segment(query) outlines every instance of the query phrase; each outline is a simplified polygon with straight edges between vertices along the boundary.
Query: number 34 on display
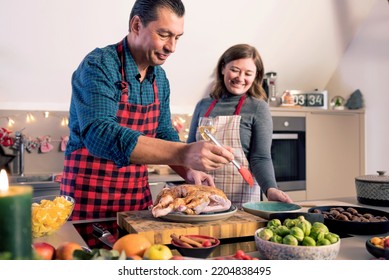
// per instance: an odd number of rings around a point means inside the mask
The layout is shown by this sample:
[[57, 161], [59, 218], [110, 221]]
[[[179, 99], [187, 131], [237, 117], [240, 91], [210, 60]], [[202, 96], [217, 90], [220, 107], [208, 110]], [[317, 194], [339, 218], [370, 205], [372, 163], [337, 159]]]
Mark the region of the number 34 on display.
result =
[[294, 94], [294, 101], [296, 105], [308, 107], [315, 107], [320, 108], [327, 109], [327, 96], [326, 92], [316, 92], [314, 93], [302, 93]]

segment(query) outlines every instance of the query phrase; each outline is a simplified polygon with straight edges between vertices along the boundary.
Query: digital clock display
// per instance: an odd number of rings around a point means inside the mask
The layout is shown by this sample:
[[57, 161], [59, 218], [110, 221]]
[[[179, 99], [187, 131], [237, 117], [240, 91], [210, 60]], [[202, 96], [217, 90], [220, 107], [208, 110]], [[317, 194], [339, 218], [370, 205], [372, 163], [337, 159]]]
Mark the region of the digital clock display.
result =
[[323, 93], [307, 93], [306, 96], [306, 106], [313, 107], [320, 107], [324, 106], [324, 97]]
[[327, 93], [328, 92], [325, 91], [321, 92], [300, 93], [293, 94], [294, 98], [294, 104], [299, 106], [310, 107], [315, 107], [327, 109]]

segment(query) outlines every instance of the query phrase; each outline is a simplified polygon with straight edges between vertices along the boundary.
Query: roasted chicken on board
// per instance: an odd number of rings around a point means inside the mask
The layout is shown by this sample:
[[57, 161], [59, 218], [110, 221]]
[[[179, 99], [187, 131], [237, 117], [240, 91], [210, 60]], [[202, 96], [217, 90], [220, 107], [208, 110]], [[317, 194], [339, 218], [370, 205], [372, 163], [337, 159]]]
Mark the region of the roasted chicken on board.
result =
[[186, 184], [177, 186], [163, 188], [157, 197], [154, 204], [151, 208], [152, 213], [154, 217], [161, 217], [173, 212], [182, 212], [191, 215], [195, 215], [206, 212], [219, 212], [228, 210], [231, 206], [231, 202], [227, 197], [223, 191], [215, 187], [200, 185], [193, 185]]

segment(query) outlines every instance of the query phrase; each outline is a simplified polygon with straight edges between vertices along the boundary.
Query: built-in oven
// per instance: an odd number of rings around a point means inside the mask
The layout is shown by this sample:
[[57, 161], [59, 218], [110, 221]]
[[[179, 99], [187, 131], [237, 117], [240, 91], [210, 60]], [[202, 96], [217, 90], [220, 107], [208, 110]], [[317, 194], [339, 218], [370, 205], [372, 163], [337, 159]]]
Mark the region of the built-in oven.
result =
[[275, 173], [277, 183], [280, 189], [284, 191], [306, 190], [306, 161], [305, 122], [305, 117], [295, 117], [273, 116], [273, 132], [271, 152]]

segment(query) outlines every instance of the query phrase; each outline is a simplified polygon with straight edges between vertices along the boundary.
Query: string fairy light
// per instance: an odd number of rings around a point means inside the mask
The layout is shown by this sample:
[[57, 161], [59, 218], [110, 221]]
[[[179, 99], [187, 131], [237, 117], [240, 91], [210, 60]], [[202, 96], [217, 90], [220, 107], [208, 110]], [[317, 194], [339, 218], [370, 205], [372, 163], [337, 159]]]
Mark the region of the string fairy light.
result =
[[35, 118], [33, 114], [31, 113], [27, 113], [26, 122], [28, 123], [36, 121], [35, 120]]
[[[7, 125], [8, 127], [12, 127], [16, 125], [16, 124], [20, 122], [23, 123], [23, 119], [21, 120], [22, 115], [26, 116], [25, 121], [25, 123], [31, 123], [36, 121], [36, 118], [33, 113], [30, 112], [19, 114], [18, 113], [14, 115], [13, 112], [10, 114], [2, 115], [1, 114], [1, 109], [0, 112], [0, 120], [5, 119], [7, 123], [2, 125]], [[69, 123], [69, 119], [67, 115], [67, 113], [63, 112], [56, 113], [52, 113], [48, 111], [44, 111], [42, 116], [46, 119], [50, 117], [58, 118], [60, 121], [60, 125], [63, 126], [67, 126]], [[1, 121], [0, 124], [1, 126]]]
[[8, 117], [8, 126], [11, 127], [15, 124], [15, 121], [10, 117]]

